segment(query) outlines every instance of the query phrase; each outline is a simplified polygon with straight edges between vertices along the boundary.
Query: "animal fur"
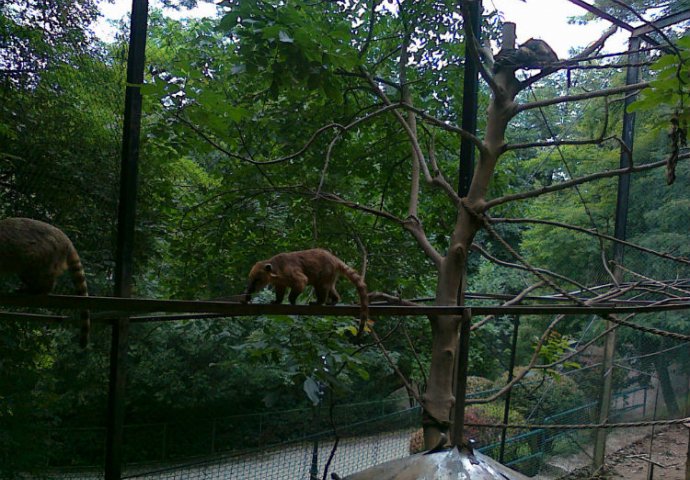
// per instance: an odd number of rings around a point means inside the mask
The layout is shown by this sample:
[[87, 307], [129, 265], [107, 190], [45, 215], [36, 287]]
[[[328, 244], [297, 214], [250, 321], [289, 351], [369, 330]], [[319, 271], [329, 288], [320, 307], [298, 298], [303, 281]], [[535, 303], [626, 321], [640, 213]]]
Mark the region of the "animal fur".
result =
[[[19, 292], [34, 294], [47, 294], [52, 291], [59, 276], [68, 268], [78, 296], [89, 296], [83, 267], [79, 256], [70, 239], [59, 229], [47, 223], [27, 218], [7, 218], [0, 221], [0, 274], [17, 274], [23, 285]], [[81, 311], [82, 324], [79, 344], [83, 347], [87, 346], [90, 329], [90, 317], [88, 311]]]
[[554, 50], [543, 40], [531, 38], [521, 45], [516, 49], [502, 49], [495, 57], [494, 71], [501, 67], [508, 67], [514, 70], [521, 69], [543, 69], [556, 63], [560, 60]]
[[250, 302], [252, 294], [259, 291], [270, 284], [274, 287], [276, 294], [274, 303], [281, 304], [289, 287], [289, 302], [294, 305], [299, 295], [303, 292], [307, 285], [313, 285], [316, 296], [315, 304], [329, 304], [333, 305], [339, 302], [341, 298], [335, 287], [336, 281], [341, 273], [356, 286], [360, 299], [361, 312], [359, 329], [357, 335], [361, 335], [368, 320], [368, 296], [366, 284], [358, 273], [333, 254], [323, 249], [313, 249], [277, 254], [269, 259], [257, 262], [250, 271], [244, 302]]

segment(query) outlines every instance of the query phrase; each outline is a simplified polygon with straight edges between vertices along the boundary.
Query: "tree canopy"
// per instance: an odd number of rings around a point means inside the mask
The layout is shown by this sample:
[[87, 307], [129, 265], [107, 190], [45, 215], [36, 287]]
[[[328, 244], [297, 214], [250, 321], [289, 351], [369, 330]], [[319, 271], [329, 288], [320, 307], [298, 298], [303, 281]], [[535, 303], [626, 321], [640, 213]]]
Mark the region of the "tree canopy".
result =
[[[668, 138], [665, 125], [684, 131], [688, 41], [681, 31], [667, 32], [670, 54], [651, 47], [642, 62], [644, 80], [634, 87], [623, 87], [625, 62], [601, 57], [597, 42], [567, 61], [530, 67], [502, 62], [482, 64], [477, 133], [461, 129], [464, 73], [468, 58], [481, 59], [466, 21], [468, 1], [364, 1], [312, 2], [227, 0], [219, 4], [217, 18], [175, 20], [152, 10], [149, 21], [136, 229], [134, 292], [143, 298], [224, 299], [243, 292], [250, 266], [279, 252], [325, 246], [364, 275], [373, 300], [428, 302], [443, 305], [518, 302], [525, 295], [574, 300], [589, 306], [608, 299], [666, 301], [681, 296], [664, 282], [687, 275], [684, 213], [688, 207], [680, 185], [667, 186], [659, 167], [634, 175], [626, 262], [613, 266], [615, 209], [625, 96], [643, 90], [631, 109], [638, 115], [633, 155], [635, 166], [651, 165], [668, 157], [684, 160], [684, 132]], [[427, 444], [448, 430], [453, 397], [450, 388], [460, 317], [379, 318], [374, 326], [386, 347], [383, 352], [371, 338], [366, 346], [355, 345], [347, 334], [352, 318], [264, 316], [244, 318], [139, 324], [132, 328], [128, 401], [129, 422], [168, 421], [188, 411], [206, 417], [312, 405], [315, 385], [325, 386], [327, 401], [337, 404], [385, 398], [406, 385], [426, 409]], [[92, 294], [111, 295], [113, 273], [119, 163], [127, 46], [124, 33], [109, 45], [96, 40], [90, 30], [98, 2], [33, 0], [0, 4], [0, 216], [28, 216], [52, 222], [68, 233], [81, 254]], [[0, 388], [0, 422], [4, 432], [24, 432], [23, 436], [0, 435], [0, 450], [18, 471], [33, 465], [42, 454], [36, 447], [16, 456], [37, 434], [22, 429], [29, 417], [38, 428], [103, 425], [109, 329], [98, 327], [88, 353], [79, 352], [67, 330], [24, 323], [1, 323], [0, 357], [8, 359], [0, 375], [22, 380]], [[572, 344], [585, 343], [605, 331], [603, 321], [591, 329], [589, 315], [567, 324], [531, 316], [519, 339], [518, 358], [523, 366], [538, 358], [544, 365], [564, 359]], [[512, 323], [508, 318], [475, 319], [469, 373], [502, 384]], [[612, 2], [595, 2], [601, 9], [632, 22], [649, 9], [656, 18], [679, 10], [685, 2]], [[458, 195], [460, 142], [465, 137], [479, 154], [469, 195]], [[499, 17], [486, 14], [481, 21], [482, 37], [510, 49]], [[653, 291], [620, 288], [611, 272], [623, 267], [625, 282], [661, 281]], [[683, 331], [686, 321], [671, 313], [645, 321], [660, 328]], [[624, 348], [642, 354], [669, 346], [631, 336]], [[345, 303], [357, 302], [356, 289], [341, 280]], [[681, 161], [672, 172], [685, 179], [688, 168]], [[14, 289], [16, 280], [1, 278], [3, 288]], [[562, 373], [577, 366], [573, 362], [555, 369]], [[57, 292], [70, 292], [66, 281]]]

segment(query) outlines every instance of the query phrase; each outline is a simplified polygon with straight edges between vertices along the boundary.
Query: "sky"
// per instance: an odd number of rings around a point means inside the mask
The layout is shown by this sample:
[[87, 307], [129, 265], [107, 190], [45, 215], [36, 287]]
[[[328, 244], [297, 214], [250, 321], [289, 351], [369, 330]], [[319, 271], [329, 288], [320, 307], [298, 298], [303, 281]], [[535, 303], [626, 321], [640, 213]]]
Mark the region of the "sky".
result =
[[[516, 31], [518, 44], [532, 38], [538, 38], [547, 42], [562, 59], [568, 58], [570, 47], [584, 47], [596, 39], [611, 25], [605, 21], [592, 22], [588, 25], [569, 25], [567, 20], [569, 16], [585, 14], [583, 9], [565, 0], [483, 0], [484, 11], [498, 10], [503, 13], [504, 20], [516, 23]], [[97, 31], [104, 40], [112, 40], [115, 29], [107, 25], [107, 19], [116, 20], [130, 13], [132, 0], [115, 0], [113, 4], [102, 3], [101, 10], [105, 17], [97, 24]], [[202, 1], [197, 8], [192, 11], [175, 12], [171, 10], [167, 12], [171, 17], [178, 18], [192, 16], [213, 16], [217, 13], [214, 3], [206, 3]], [[627, 37], [625, 33], [619, 32], [611, 41], [606, 50], [613, 52], [625, 50], [627, 46]], [[149, 0], [149, 6], [160, 6], [156, 0]]]

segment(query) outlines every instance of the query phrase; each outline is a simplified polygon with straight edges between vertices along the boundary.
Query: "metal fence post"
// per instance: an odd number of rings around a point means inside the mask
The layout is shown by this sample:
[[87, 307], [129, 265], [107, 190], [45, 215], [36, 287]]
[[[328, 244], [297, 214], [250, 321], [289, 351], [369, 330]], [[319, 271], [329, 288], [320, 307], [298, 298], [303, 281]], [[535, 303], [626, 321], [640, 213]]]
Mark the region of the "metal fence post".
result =
[[[607, 423], [609, 418], [611, 397], [613, 385], [614, 358], [616, 345], [616, 333], [614, 329], [606, 336], [603, 365], [603, 374], [604, 380], [599, 401], [599, 423]], [[630, 173], [619, 176], [614, 237], [623, 241], [626, 237], [627, 218], [630, 186]], [[627, 111], [627, 107], [634, 101], [636, 95], [630, 95], [625, 98], [622, 140], [627, 148], [621, 148], [620, 159], [620, 168], [629, 168], [632, 164], [632, 155], [634, 135], [635, 115]], [[639, 68], [637, 64], [641, 42], [640, 37], [630, 36], [628, 52], [629, 65], [627, 68], [626, 85], [631, 85], [638, 82], [639, 74]], [[607, 429], [599, 429], [596, 434], [593, 458], [593, 467], [596, 472], [605, 462]], [[617, 242], [614, 246], [614, 259], [617, 264], [623, 263], [624, 247]], [[619, 268], [614, 268], [615, 281], [621, 281], [622, 273]], [[612, 322], [607, 322], [607, 329], [613, 326]]]
[[[510, 383], [513, 378], [513, 373], [515, 366], [516, 356], [516, 352], [520, 319], [516, 314], [513, 319], [513, 332], [509, 365], [508, 377], [507, 382]], [[509, 420], [510, 406], [511, 395], [512, 389], [506, 393], [504, 408], [503, 424], [507, 424]], [[501, 429], [501, 440], [499, 454], [499, 462], [504, 463], [505, 444], [506, 440], [507, 429], [505, 427]]]
[[167, 453], [167, 437], [168, 437], [167, 433], [168, 427], [167, 429], [168, 424], [167, 422], [163, 424], [163, 429], [162, 450], [162, 455], [161, 460], [165, 460]]
[[[148, 9], [148, 0], [132, 0], [132, 8], [127, 72], [120, 181], [120, 196], [118, 209], [118, 226], [114, 296], [127, 297], [131, 295], [132, 260], [138, 169], [139, 142], [142, 104], [140, 88], [144, 78], [144, 64]], [[120, 480], [122, 471], [123, 451], [123, 434], [127, 352], [128, 348], [129, 318], [122, 318], [113, 323], [110, 356], [110, 373], [107, 415], [106, 452], [104, 471], [106, 480]]]

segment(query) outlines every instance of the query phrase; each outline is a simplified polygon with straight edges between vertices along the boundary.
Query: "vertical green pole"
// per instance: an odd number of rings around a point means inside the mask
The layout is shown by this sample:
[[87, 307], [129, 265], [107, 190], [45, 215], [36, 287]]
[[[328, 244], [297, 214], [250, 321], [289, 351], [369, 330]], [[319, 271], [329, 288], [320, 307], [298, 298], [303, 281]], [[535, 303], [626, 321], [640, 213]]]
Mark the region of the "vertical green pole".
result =
[[[609, 419], [613, 382], [614, 359], [616, 344], [616, 331], [612, 330], [607, 336], [605, 341], [603, 365], [603, 382], [599, 402], [599, 424], [607, 423]], [[628, 205], [630, 186], [630, 173], [619, 176], [615, 229], [614, 237], [623, 241], [626, 237]], [[622, 139], [627, 148], [621, 148], [620, 163], [620, 168], [629, 168], [632, 164], [632, 155], [634, 135], [635, 114], [627, 111], [627, 106], [634, 101], [635, 96], [631, 95], [625, 98], [624, 107], [623, 130]], [[626, 75], [626, 85], [638, 83], [639, 74], [638, 59], [639, 55], [638, 51], [641, 43], [639, 37], [630, 37], [628, 54], [629, 64]], [[596, 434], [593, 458], [593, 465], [595, 472], [603, 466], [606, 452], [607, 429], [599, 429]], [[617, 242], [614, 246], [614, 259], [617, 265], [623, 262], [624, 254], [624, 247]], [[620, 269], [614, 267], [614, 275], [617, 282], [622, 281], [622, 273]], [[614, 324], [607, 321], [607, 328], [611, 328]]]
[[[118, 227], [114, 295], [120, 297], [131, 297], [132, 258], [136, 205], [139, 148], [142, 102], [140, 87], [144, 79], [144, 67], [148, 9], [148, 0], [133, 0], [132, 7], [127, 72], [120, 179], [120, 197], [118, 209]], [[105, 480], [120, 480], [122, 472], [123, 452], [123, 433], [127, 355], [128, 345], [129, 318], [122, 318], [113, 323], [110, 358], [110, 376], [107, 413], [105, 475]]]

